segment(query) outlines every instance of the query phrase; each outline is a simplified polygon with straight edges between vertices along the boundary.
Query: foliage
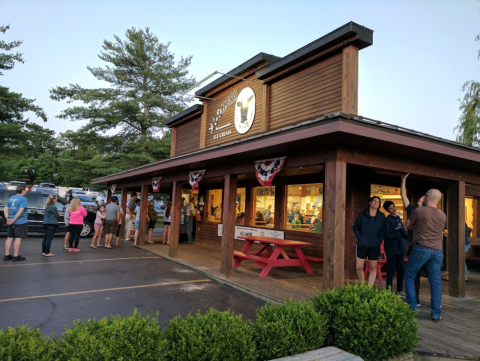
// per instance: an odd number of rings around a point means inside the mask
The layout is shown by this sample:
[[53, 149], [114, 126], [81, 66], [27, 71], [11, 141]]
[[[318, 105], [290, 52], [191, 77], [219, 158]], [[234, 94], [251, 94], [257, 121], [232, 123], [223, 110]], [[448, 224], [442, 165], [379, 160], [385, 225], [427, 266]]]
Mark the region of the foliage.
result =
[[111, 84], [109, 88], [87, 89], [77, 84], [71, 84], [67, 87], [58, 86], [50, 90], [51, 98], [58, 101], [66, 100], [70, 103], [74, 101], [83, 102], [84, 106], [73, 106], [64, 110], [58, 117], [74, 121], [86, 119], [90, 121], [83, 131], [96, 132], [118, 131], [116, 136], [121, 138], [125, 144], [130, 145], [134, 152], [152, 156], [157, 159], [154, 135], [159, 133], [163, 135], [167, 131], [163, 121], [184, 109], [186, 103], [182, 95], [194, 82], [193, 78], [188, 78], [188, 67], [191, 62], [191, 57], [181, 58], [178, 64], [174, 64], [174, 56], [168, 49], [170, 44], [162, 44], [150, 31], [148, 27], [144, 30], [133, 28], [126, 31], [126, 41], [115, 35], [115, 42], [105, 40], [99, 58], [109, 64], [105, 67], [87, 67], [91, 74], [97, 79]]
[[189, 314], [183, 319], [176, 317], [169, 322], [167, 329], [164, 334], [166, 343], [165, 345], [164, 356], [166, 360], [190, 360], [194, 361], [209, 360], [255, 360], [255, 344], [252, 337], [252, 331], [250, 326], [242, 320], [241, 316], [234, 316], [230, 311], [226, 312], [222, 312], [211, 309], [204, 315], [198, 313], [194, 315]]
[[327, 316], [329, 329], [327, 344], [359, 356], [367, 360], [387, 360], [411, 352], [417, 345], [419, 340], [418, 329], [418, 323], [415, 317], [415, 312], [404, 302], [400, 298], [393, 294], [389, 290], [372, 288], [366, 285], [349, 285], [318, 293], [314, 299], [314, 306], [317, 311]]
[[[459, 108], [461, 112], [457, 127], [455, 127], [457, 141], [470, 146], [480, 147], [480, 82], [472, 80], [464, 83], [461, 89], [464, 93], [463, 98], [460, 102], [460, 106]], [[480, 35], [477, 35], [475, 40], [480, 41]], [[478, 52], [478, 59], [480, 59], [480, 49]]]
[[[15, 62], [19, 62], [24, 63], [23, 55], [17, 52], [16, 54], [12, 54], [0, 53], [0, 69], [5, 70], [10, 70], [14, 68]], [[23, 42], [18, 40], [8, 43], [0, 39], [0, 49], [8, 51], [15, 48], [20, 46]], [[11, 29], [9, 25], [2, 25], [0, 28], [0, 32], [4, 34], [7, 30]], [[4, 75], [1, 71], [0, 75]]]
[[259, 360], [267, 360], [289, 356], [317, 349], [323, 346], [327, 331], [326, 318], [321, 313], [317, 312], [310, 301], [294, 302], [290, 300], [282, 304], [275, 305], [267, 304], [257, 311], [257, 319], [254, 325], [254, 337], [257, 347]]
[[59, 360], [74, 360], [78, 361], [85, 360], [156, 360], [160, 358], [162, 341], [162, 332], [155, 317], [149, 315], [142, 317], [136, 309], [133, 314], [123, 318], [119, 316], [105, 317], [98, 321], [89, 319], [86, 323], [80, 320], [74, 321], [72, 329], [66, 329], [66, 331], [56, 346], [55, 358]]
[[19, 326], [15, 328], [8, 327], [6, 330], [0, 330], [0, 359], [8, 361], [12, 360], [25, 361], [35, 360], [42, 361], [49, 361], [53, 359], [52, 354], [55, 344], [54, 338], [45, 337], [40, 334], [39, 329], [30, 329], [25, 326]]

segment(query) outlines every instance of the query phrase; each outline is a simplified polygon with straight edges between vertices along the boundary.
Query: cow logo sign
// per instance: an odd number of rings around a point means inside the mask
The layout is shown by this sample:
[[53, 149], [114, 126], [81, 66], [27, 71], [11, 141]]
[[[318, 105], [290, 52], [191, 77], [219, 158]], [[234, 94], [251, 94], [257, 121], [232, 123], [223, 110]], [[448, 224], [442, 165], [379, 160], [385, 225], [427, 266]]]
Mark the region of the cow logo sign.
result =
[[248, 87], [242, 90], [238, 96], [235, 106], [235, 127], [238, 133], [245, 134], [251, 127], [253, 123], [255, 115], [255, 94], [252, 88]]

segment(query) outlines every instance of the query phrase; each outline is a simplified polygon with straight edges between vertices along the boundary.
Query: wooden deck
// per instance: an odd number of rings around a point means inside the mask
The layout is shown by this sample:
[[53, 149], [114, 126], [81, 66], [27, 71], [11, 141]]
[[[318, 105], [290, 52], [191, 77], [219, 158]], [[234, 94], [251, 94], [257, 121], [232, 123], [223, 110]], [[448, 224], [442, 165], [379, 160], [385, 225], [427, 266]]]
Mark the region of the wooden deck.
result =
[[[418, 354], [457, 358], [471, 360], [480, 360], [480, 272], [471, 270], [466, 287], [467, 298], [461, 299], [449, 297], [447, 282], [443, 281], [442, 321], [438, 323], [433, 323], [430, 318], [430, 313], [427, 307], [430, 301], [430, 296], [428, 280], [422, 278], [420, 299], [422, 304], [418, 317], [422, 340], [417, 350]], [[178, 258], [171, 260], [188, 266], [263, 300], [271, 302], [280, 302], [288, 299], [299, 300], [314, 297], [317, 290], [322, 291], [322, 263], [313, 263], [312, 268], [314, 274], [309, 277], [301, 267], [273, 268], [267, 278], [258, 278], [259, 272], [255, 262], [243, 262], [240, 267], [234, 271], [234, 278], [225, 278], [220, 273], [220, 247], [216, 248], [210, 247], [204, 244], [193, 244], [179, 243]], [[143, 247], [147, 251], [168, 258], [168, 245], [154, 244]], [[235, 241], [235, 250], [241, 250], [243, 241]], [[356, 280], [347, 280], [348, 283]]]

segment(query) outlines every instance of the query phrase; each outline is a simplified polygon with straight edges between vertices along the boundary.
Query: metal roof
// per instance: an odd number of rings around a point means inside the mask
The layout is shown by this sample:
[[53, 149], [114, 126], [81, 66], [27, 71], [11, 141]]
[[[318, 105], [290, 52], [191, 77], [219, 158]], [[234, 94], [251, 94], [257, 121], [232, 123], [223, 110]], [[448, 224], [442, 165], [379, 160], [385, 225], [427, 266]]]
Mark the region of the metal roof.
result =
[[186, 109], [174, 116], [170, 118], [165, 121], [165, 125], [170, 125], [176, 121], [198, 111], [203, 112], [203, 105], [201, 104], [196, 104]]

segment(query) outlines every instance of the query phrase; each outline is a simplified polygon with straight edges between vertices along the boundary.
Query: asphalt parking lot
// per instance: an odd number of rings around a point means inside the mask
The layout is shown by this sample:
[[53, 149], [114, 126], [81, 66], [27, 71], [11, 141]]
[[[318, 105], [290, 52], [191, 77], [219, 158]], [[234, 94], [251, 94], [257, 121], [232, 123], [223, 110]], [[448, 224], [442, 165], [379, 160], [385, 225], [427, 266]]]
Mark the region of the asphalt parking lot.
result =
[[[26, 324], [31, 328], [39, 328], [44, 335], [61, 335], [64, 331], [64, 324], [71, 328], [72, 320], [81, 319], [85, 320], [94, 318], [98, 319], [112, 314], [125, 315], [132, 313], [135, 308], [143, 315], [159, 313], [159, 323], [163, 326], [164, 322], [178, 315], [184, 315], [198, 311], [204, 312], [211, 307], [221, 310], [230, 310], [249, 319], [255, 319], [255, 310], [263, 305], [262, 301], [213, 280], [184, 266], [175, 263], [128, 244], [123, 244], [117, 249], [89, 249], [90, 238], [80, 240], [81, 252], [70, 252], [62, 250], [64, 237], [54, 237], [51, 249], [57, 256], [49, 258], [41, 256], [41, 237], [30, 237], [23, 240], [20, 253], [27, 260], [23, 262], [0, 261], [0, 329]], [[0, 235], [1, 246], [4, 247], [5, 235]]]

